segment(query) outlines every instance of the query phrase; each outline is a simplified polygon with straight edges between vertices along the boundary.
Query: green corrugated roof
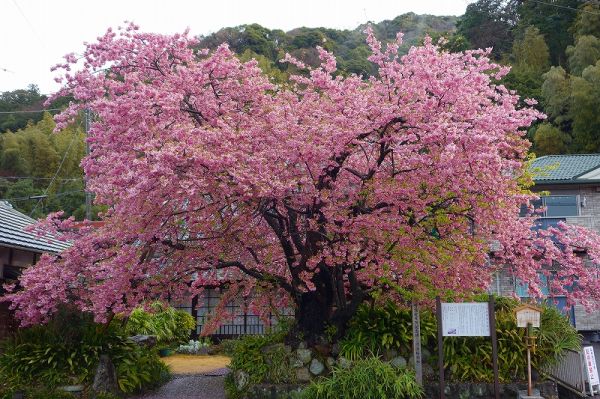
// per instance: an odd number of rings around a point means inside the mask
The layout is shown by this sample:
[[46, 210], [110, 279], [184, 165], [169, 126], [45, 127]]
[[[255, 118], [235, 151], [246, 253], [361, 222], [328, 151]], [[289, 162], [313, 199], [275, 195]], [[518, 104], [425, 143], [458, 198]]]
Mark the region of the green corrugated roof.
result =
[[[562, 182], [578, 182], [577, 178], [582, 175], [595, 169], [600, 168], [600, 154], [570, 154], [568, 155], [549, 155], [538, 158], [532, 163], [532, 168], [534, 175], [534, 181], [537, 183]], [[584, 183], [586, 180], [582, 180]]]

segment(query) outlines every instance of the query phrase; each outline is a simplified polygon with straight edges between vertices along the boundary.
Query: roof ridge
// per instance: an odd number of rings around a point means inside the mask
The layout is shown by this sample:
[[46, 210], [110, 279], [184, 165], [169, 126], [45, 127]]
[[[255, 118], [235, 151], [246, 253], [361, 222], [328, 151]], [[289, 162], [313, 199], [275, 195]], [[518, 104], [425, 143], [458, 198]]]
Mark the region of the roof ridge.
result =
[[548, 157], [573, 157], [592, 156], [596, 156], [600, 157], [600, 153], [587, 153], [583, 154], [551, 154], [545, 155], [541, 157], [535, 159], [534, 161]]

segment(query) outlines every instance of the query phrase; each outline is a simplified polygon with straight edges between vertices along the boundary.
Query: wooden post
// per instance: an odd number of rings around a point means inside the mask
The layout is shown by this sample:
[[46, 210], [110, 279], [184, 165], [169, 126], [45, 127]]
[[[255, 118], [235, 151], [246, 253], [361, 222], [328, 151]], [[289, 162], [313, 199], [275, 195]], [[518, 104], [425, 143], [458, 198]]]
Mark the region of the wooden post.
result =
[[528, 322], [527, 327], [526, 333], [527, 351], [527, 358], [528, 380], [528, 396], [532, 396], [533, 395], [533, 391], [531, 367], [531, 338], [530, 340], [531, 334], [532, 324]]
[[413, 299], [411, 307], [412, 313], [413, 341], [413, 353], [415, 369], [415, 375], [417, 383], [421, 386], [423, 386], [422, 356], [421, 349], [420, 317], [419, 308], [417, 304]]
[[443, 340], [442, 312], [441, 305], [441, 300], [438, 295], [436, 298], [436, 309], [438, 344], [438, 359], [439, 375], [439, 379], [440, 399], [445, 399], [445, 393], [444, 370]]
[[497, 338], [496, 329], [495, 306], [495, 300], [493, 295], [490, 295], [488, 303], [489, 307], [488, 314], [489, 312], [489, 319], [490, 335], [492, 346], [492, 360], [493, 364], [494, 384], [495, 399], [500, 399], [500, 392], [498, 370], [498, 355]]

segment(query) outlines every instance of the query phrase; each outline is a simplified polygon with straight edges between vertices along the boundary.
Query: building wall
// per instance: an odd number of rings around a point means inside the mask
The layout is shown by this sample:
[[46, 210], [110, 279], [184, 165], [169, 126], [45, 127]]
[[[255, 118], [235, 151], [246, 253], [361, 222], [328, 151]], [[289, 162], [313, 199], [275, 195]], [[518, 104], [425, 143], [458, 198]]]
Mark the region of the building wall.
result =
[[579, 195], [579, 209], [580, 215], [575, 217], [566, 217], [566, 223], [578, 225], [591, 229], [600, 233], [600, 186], [589, 186], [567, 185], [555, 186], [536, 186], [534, 191], [541, 192], [548, 192], [552, 195]]
[[17, 327], [17, 323], [13, 316], [11, 311], [8, 308], [8, 304], [4, 303], [0, 303], [0, 340], [1, 340], [9, 336], [11, 332], [15, 331]]
[[[567, 223], [585, 227], [600, 233], [600, 186], [585, 186], [564, 185], [560, 186], [536, 186], [535, 190], [541, 192], [549, 192], [550, 195], [569, 195], [574, 194], [579, 195], [579, 216], [565, 218]], [[596, 331], [600, 330], [600, 311], [596, 311], [588, 313], [581, 305], [574, 305], [572, 313], [576, 328], [580, 331]], [[514, 278], [509, 276], [507, 272], [503, 272], [495, 276], [489, 291], [497, 295], [510, 296], [514, 296], [516, 292], [516, 282]]]
[[595, 331], [600, 330], [600, 311], [596, 311], [588, 313], [581, 305], [575, 305], [574, 309], [575, 319], [575, 325], [578, 331]]
[[[39, 260], [39, 254], [33, 252], [5, 247], [0, 246], [0, 295], [4, 294], [3, 293], [2, 285], [7, 281], [1, 277], [6, 277], [6, 267], [12, 267], [25, 268], [30, 266], [35, 263], [38, 258]], [[18, 324], [9, 308], [7, 303], [0, 303], [0, 340], [6, 337], [17, 329]]]
[[[576, 190], [580, 196], [580, 203], [585, 204], [580, 207], [580, 216], [567, 218], [567, 223], [571, 224], [580, 225], [600, 233], [600, 192], [597, 191], [600, 187], [583, 187]], [[552, 193], [557, 191], [555, 190], [550, 192]]]

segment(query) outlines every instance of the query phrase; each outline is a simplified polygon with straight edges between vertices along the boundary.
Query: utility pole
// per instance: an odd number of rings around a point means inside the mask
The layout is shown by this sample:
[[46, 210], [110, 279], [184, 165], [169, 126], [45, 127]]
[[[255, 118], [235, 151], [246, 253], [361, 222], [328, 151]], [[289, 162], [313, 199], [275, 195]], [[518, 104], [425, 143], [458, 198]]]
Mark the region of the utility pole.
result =
[[[88, 188], [88, 180], [85, 176], [85, 218], [90, 221], [92, 220], [92, 194]], [[89, 131], [90, 125], [90, 112], [88, 108], [86, 108], [84, 113], [85, 121], [86, 146], [86, 156], [89, 156], [90, 148], [88, 138]]]

